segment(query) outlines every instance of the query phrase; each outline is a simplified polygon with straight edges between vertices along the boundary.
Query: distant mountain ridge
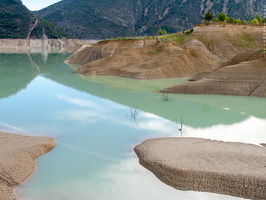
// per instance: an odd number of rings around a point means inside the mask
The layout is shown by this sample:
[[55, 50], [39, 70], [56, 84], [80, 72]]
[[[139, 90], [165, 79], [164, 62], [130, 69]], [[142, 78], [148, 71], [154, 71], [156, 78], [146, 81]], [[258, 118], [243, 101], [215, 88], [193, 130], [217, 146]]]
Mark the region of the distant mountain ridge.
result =
[[51, 23], [44, 19], [39, 17], [34, 14], [23, 5], [21, 0], [0, 0], [0, 38], [41, 38], [45, 35], [49, 38], [55, 38], [53, 39], [64, 37], [71, 37], [69, 34], [65, 34], [63, 31], [56, 27]]
[[239, 18], [247, 20], [253, 18], [257, 14], [263, 15], [263, 10], [264, 0], [177, 0], [63, 0], [59, 2], [35, 13], [50, 21], [64, 30], [78, 38], [89, 39], [98, 39], [130, 36], [153, 35], [158, 27], [164, 27], [169, 33], [191, 28], [197, 23], [201, 22], [205, 13], [210, 10], [216, 15], [221, 12], [223, 12], [232, 17]]

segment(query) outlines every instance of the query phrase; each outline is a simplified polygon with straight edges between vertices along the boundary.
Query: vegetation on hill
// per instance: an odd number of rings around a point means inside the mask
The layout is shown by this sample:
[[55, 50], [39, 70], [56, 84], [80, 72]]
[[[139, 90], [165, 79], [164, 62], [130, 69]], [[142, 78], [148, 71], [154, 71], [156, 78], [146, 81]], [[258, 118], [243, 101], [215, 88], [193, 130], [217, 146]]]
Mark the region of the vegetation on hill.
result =
[[45, 34], [49, 38], [53, 38], [53, 39], [65, 37], [69, 38], [73, 37], [69, 34], [64, 33], [61, 29], [56, 27], [51, 23], [44, 19], [40, 17], [38, 17], [30, 11], [23, 5], [21, 1], [17, 0], [0, 0], [0, 38], [41, 38]]
[[239, 18], [237, 19], [235, 19], [232, 17], [227, 16], [226, 14], [222, 12], [217, 15], [217, 17], [216, 19], [211, 11], [208, 11], [204, 16], [204, 22], [223, 22], [239, 24], [253, 24], [255, 25], [262, 24], [266, 23], [266, 18], [262, 18], [260, 15], [256, 14], [254, 18], [250, 20], [243, 20]]
[[195, 0], [191, 1], [181, 0], [162, 1], [146, 0], [86, 0], [63, 0], [42, 10], [35, 12], [36, 14], [45, 18], [61, 28], [66, 32], [70, 33], [77, 38], [92, 39], [107, 39], [121, 37], [132, 37], [150, 35], [155, 35], [157, 31], [160, 27], [168, 33], [174, 33], [183, 30], [191, 29], [196, 24], [201, 22], [205, 14], [211, 9], [216, 16], [219, 13], [224, 12], [228, 15], [236, 19], [241, 18], [244, 20], [250, 20], [256, 14], [263, 15], [263, 1], [259, 0], [248, 0], [238, 1], [234, 0], [222, 1], [214, 0], [216, 1]]

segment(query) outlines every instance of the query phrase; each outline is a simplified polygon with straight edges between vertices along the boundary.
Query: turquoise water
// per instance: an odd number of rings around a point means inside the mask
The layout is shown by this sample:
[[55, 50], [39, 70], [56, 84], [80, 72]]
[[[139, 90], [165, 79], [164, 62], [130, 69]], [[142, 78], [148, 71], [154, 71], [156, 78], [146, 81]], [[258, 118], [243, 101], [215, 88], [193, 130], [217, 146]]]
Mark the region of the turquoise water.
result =
[[[154, 80], [150, 81], [133, 80], [114, 77], [83, 77], [72, 73], [73, 69], [62, 62], [70, 55], [56, 54], [49, 54], [47, 60], [38, 54], [26, 55], [15, 55], [1, 54], [0, 59], [0, 131], [33, 135], [54, 137], [57, 146], [49, 153], [38, 159], [36, 171], [28, 181], [15, 190], [20, 200], [154, 200], [158, 199], [183, 200], [240, 199], [229, 196], [188, 191], [178, 191], [162, 183], [148, 171], [138, 164], [138, 160], [133, 150], [134, 146], [148, 138], [159, 137], [197, 137], [257, 144], [266, 142], [266, 115], [265, 111], [266, 99], [259, 98], [203, 95], [169, 95], [169, 101], [164, 101], [158, 90], [184, 81], [184, 79]], [[181, 133], [178, 129], [181, 125], [181, 120], [184, 128]]]

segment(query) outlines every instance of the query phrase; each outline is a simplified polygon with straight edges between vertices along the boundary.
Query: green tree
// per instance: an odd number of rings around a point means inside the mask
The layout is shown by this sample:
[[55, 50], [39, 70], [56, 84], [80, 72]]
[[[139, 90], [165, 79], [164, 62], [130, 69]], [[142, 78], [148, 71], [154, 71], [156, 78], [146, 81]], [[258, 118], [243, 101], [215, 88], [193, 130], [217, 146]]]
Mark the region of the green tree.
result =
[[236, 23], [236, 20], [234, 18], [230, 17], [228, 17], [227, 21], [230, 23]]
[[260, 15], [256, 14], [258, 15], [255, 15], [255, 19], [257, 19], [259, 23], [263, 23], [263, 19]]
[[204, 19], [204, 20], [209, 21], [211, 21], [213, 19], [213, 15], [212, 12], [209, 11], [205, 14]]
[[243, 22], [239, 19], [236, 19], [235, 22], [237, 24], [241, 24]]
[[260, 23], [258, 19], [254, 19], [250, 22], [255, 25], [256, 25]]
[[225, 22], [227, 19], [227, 15], [224, 13], [219, 13], [217, 19], [218, 17], [218, 21], [220, 21]]
[[167, 34], [167, 31], [163, 29], [160, 27], [157, 32], [158, 32], [158, 35], [163, 35]]

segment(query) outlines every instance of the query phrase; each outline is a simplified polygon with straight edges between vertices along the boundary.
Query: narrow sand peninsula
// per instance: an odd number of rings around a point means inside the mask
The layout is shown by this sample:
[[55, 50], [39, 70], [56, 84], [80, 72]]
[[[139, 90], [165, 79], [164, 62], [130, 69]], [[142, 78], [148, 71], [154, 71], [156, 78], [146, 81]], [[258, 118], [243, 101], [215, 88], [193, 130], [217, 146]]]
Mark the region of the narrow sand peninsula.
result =
[[163, 182], [179, 190], [189, 190], [209, 192], [224, 194], [246, 198], [262, 200], [266, 200], [266, 148], [249, 144], [226, 142], [195, 138], [159, 138], [145, 141], [134, 149], [139, 158], [140, 164], [147, 168], [152, 172]]
[[26, 136], [14, 134], [0, 132], [0, 200], [12, 200], [16, 199], [13, 191], [14, 187], [15, 187], [24, 182], [33, 172], [35, 168], [35, 159], [44, 154], [48, 152], [55, 146], [54, 142], [52, 138], [38, 137]]

